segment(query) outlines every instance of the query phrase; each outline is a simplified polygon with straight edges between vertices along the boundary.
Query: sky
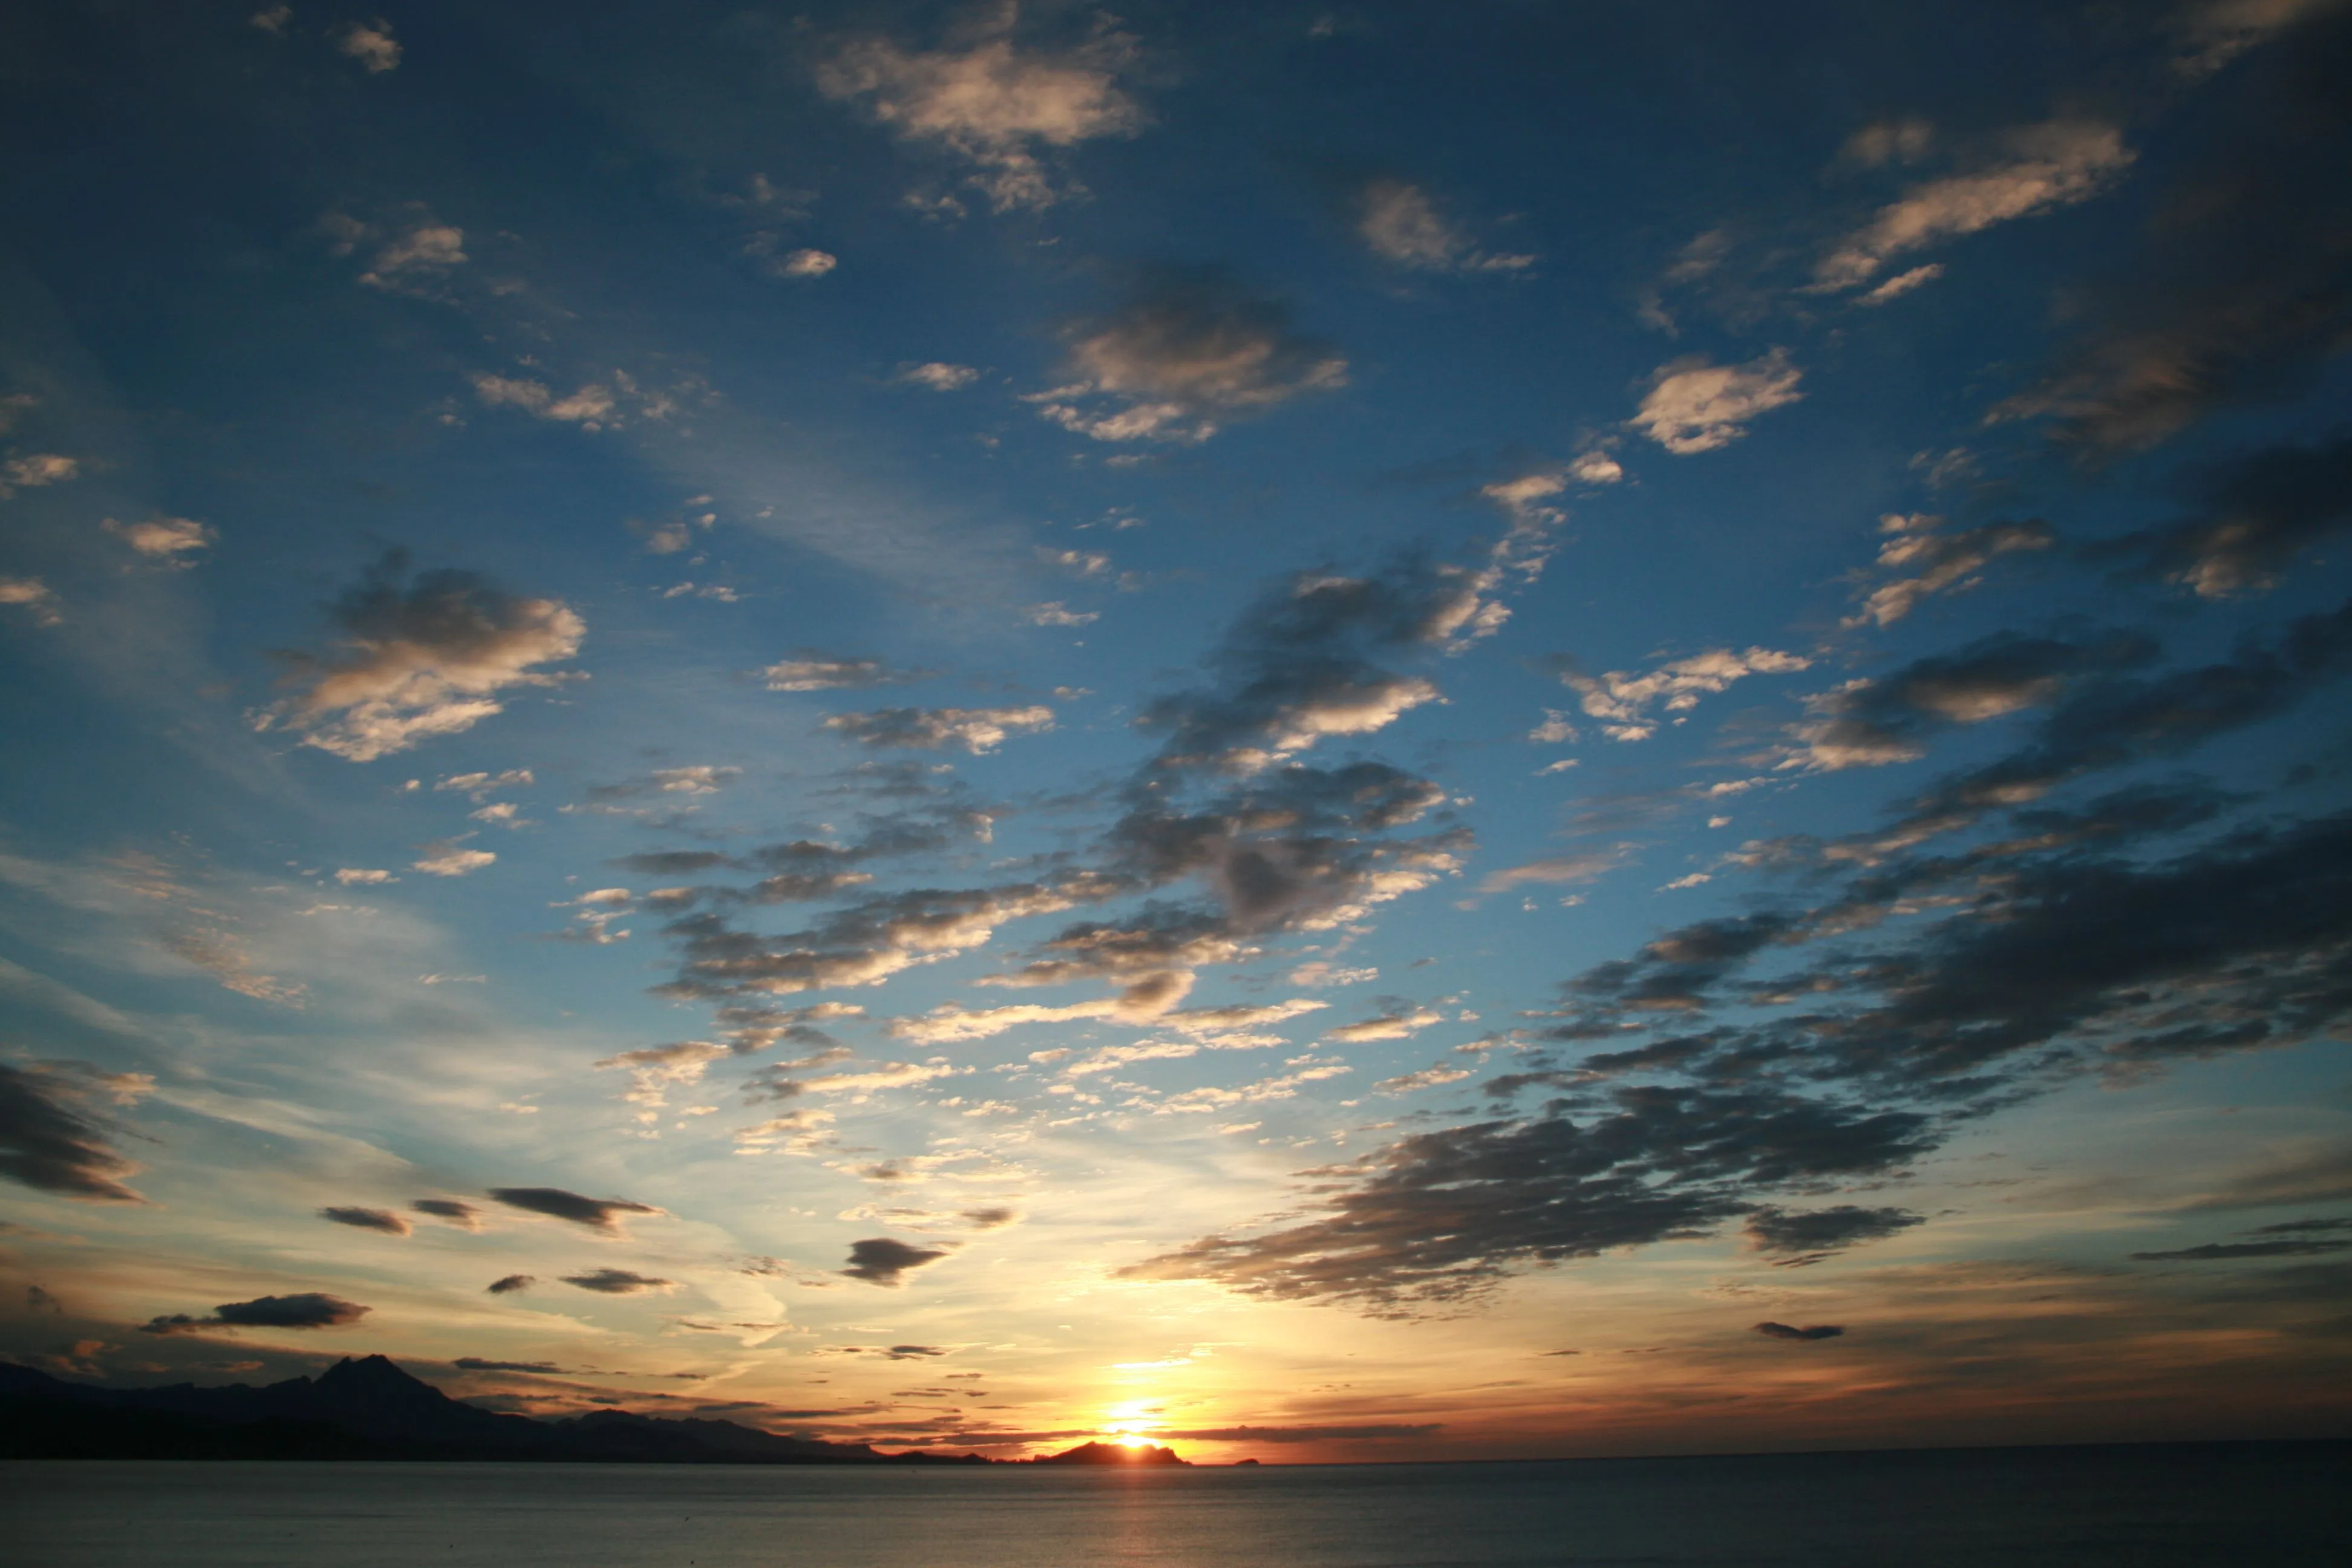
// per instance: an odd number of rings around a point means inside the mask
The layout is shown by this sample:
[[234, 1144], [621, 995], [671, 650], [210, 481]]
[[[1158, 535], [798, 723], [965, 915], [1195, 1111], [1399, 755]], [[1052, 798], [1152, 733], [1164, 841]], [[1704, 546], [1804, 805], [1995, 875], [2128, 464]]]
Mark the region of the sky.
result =
[[0, 20], [0, 1352], [64, 1376], [128, 1384], [275, 1380], [376, 1352], [492, 1410], [709, 1415], [843, 1441], [1019, 1455], [1140, 1436], [1202, 1460], [1352, 1461], [2343, 1434], [2352, 1295], [2352, 6], [2332, 1], [1344, 4], [163, 5], [11, 5]]

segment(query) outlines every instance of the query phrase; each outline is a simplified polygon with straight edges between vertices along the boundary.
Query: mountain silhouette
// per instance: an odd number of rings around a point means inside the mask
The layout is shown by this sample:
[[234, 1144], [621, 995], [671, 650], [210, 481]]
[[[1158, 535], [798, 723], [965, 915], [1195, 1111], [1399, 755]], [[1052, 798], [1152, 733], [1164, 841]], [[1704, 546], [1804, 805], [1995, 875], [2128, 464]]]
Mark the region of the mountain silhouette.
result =
[[[203, 1387], [191, 1384], [130, 1389], [62, 1380], [31, 1368], [0, 1363], [0, 1458], [384, 1458], [685, 1463], [841, 1464], [947, 1462], [950, 1457], [919, 1451], [886, 1455], [869, 1447], [785, 1436], [721, 1419], [655, 1417], [612, 1409], [554, 1421], [494, 1413], [455, 1400], [379, 1354], [342, 1360], [315, 1378], [298, 1377], [269, 1384]], [[989, 1463], [976, 1455], [955, 1457], [955, 1462]]]

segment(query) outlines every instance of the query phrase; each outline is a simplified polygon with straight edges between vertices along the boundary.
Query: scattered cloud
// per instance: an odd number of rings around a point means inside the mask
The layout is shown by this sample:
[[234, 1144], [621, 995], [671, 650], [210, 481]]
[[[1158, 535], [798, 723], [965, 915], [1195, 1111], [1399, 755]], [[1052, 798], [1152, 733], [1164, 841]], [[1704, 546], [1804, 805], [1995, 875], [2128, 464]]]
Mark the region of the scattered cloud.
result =
[[279, 653], [296, 692], [257, 717], [257, 729], [285, 728], [302, 732], [302, 742], [353, 762], [366, 762], [409, 749], [426, 738], [462, 731], [504, 710], [497, 694], [517, 687], [553, 687], [566, 678], [531, 668], [572, 658], [585, 632], [584, 622], [561, 601], [514, 596], [472, 573], [446, 569], [422, 573], [408, 581], [406, 558], [394, 552], [372, 569], [330, 609], [341, 640], [338, 654]]
[[627, 1215], [660, 1215], [666, 1212], [654, 1206], [625, 1200], [593, 1198], [554, 1187], [500, 1187], [488, 1190], [491, 1199], [510, 1207], [564, 1220], [612, 1236], [622, 1235], [622, 1220]]
[[380, 17], [371, 23], [349, 22], [335, 33], [335, 46], [340, 52], [359, 63], [367, 73], [373, 75], [392, 71], [399, 66], [403, 58], [403, 47], [393, 36], [391, 26]]
[[818, 69], [818, 87], [827, 97], [861, 101], [874, 117], [906, 140], [930, 143], [977, 167], [970, 180], [998, 211], [1046, 208], [1062, 197], [1038, 149], [1065, 149], [1095, 138], [1134, 134], [1144, 123], [1141, 110], [1118, 84], [1118, 77], [1138, 56], [1135, 40], [1105, 23], [1088, 39], [1061, 51], [1023, 47], [1009, 35], [1017, 14], [1009, 5], [968, 47], [911, 52], [878, 37], [852, 42]]
[[1368, 181], [1357, 194], [1357, 234], [1375, 254], [1400, 266], [1417, 270], [1461, 273], [1524, 271], [1538, 259], [1528, 254], [1495, 254], [1479, 248], [1454, 226], [1447, 222], [1423, 187], [1396, 178], [1385, 177]]
[[606, 1295], [631, 1295], [650, 1292], [668, 1292], [677, 1289], [677, 1281], [642, 1275], [630, 1270], [612, 1268], [600, 1268], [575, 1275], [561, 1277], [562, 1282], [582, 1289]]
[[126, 525], [110, 518], [101, 521], [102, 530], [120, 538], [139, 555], [160, 563], [179, 566], [194, 564], [187, 557], [217, 542], [217, 533], [205, 524], [191, 519], [160, 516], [148, 521]]
[[1893, 258], [2006, 222], [2084, 201], [2100, 193], [2136, 156], [2115, 126], [2094, 121], [2060, 120], [2019, 129], [2007, 135], [2005, 156], [1977, 172], [1919, 184], [1877, 213], [1870, 223], [1842, 239], [1814, 268], [1815, 286], [1825, 290], [1853, 289], [1870, 279]]
[[412, 1227], [407, 1220], [393, 1211], [354, 1206], [326, 1206], [318, 1211], [320, 1217], [340, 1225], [381, 1232], [400, 1237], [412, 1235]]
[[1225, 421], [1269, 408], [1307, 392], [1345, 385], [1348, 362], [1331, 344], [1295, 330], [1286, 306], [1246, 291], [1231, 275], [1212, 268], [1166, 268], [1145, 277], [1123, 305], [1106, 315], [1080, 322], [1068, 331], [1068, 384], [1028, 397], [1047, 419], [1099, 441], [1203, 441]]
[[501, 1278], [486, 1287], [487, 1293], [500, 1295], [517, 1293], [529, 1289], [538, 1282], [535, 1277], [525, 1274], [512, 1274]]
[[478, 1232], [482, 1227], [479, 1216], [480, 1212], [475, 1205], [459, 1200], [429, 1198], [413, 1201], [411, 1207], [414, 1211], [437, 1218], [468, 1232]]
[[59, 596], [39, 578], [0, 574], [0, 605], [19, 606], [28, 611], [37, 626], [53, 626], [62, 624], [64, 619]]
[[894, 670], [876, 659], [841, 658], [810, 648], [803, 648], [759, 672], [769, 690], [801, 692], [833, 689], [861, 689], [918, 679], [924, 672]]
[[1640, 742], [1654, 736], [1660, 721], [1653, 709], [1672, 715], [1695, 710], [1702, 697], [1722, 693], [1737, 681], [1754, 675], [1792, 673], [1811, 668], [1809, 658], [1759, 647], [1740, 652], [1722, 647], [1664, 663], [1645, 673], [1609, 671], [1598, 676], [1588, 675], [1559, 660], [1559, 680], [1579, 692], [1582, 711], [1601, 722], [1603, 732], [1618, 742]]
[[974, 755], [990, 752], [1013, 735], [1043, 731], [1053, 728], [1054, 711], [1042, 704], [1013, 708], [984, 709], [932, 709], [899, 708], [828, 716], [823, 726], [866, 746], [928, 749], [957, 744]]
[[949, 1249], [922, 1247], [887, 1237], [859, 1239], [852, 1243], [847, 1267], [839, 1271], [845, 1276], [875, 1285], [894, 1288], [902, 1285], [906, 1273], [948, 1256]]
[[1769, 1338], [1796, 1342], [1818, 1342], [1843, 1336], [1845, 1331], [1843, 1327], [1835, 1325], [1816, 1325], [1801, 1328], [1767, 1320], [1753, 1325], [1753, 1331]]
[[950, 393], [962, 390], [974, 383], [981, 374], [975, 367], [950, 363], [935, 361], [900, 365], [895, 378], [899, 384], [921, 386], [939, 393]]
[[373, 1309], [323, 1292], [304, 1292], [281, 1296], [265, 1296], [248, 1301], [224, 1303], [215, 1308], [212, 1317], [198, 1318], [184, 1314], [159, 1316], [142, 1326], [145, 1332], [168, 1335], [213, 1328], [252, 1328], [310, 1330], [348, 1326], [356, 1322]]
[[1884, 628], [1902, 619], [1928, 596], [1966, 591], [1979, 583], [1978, 574], [2000, 554], [2048, 549], [2055, 542], [2054, 532], [2042, 521], [1998, 522], [1964, 530], [1940, 531], [1946, 519], [1931, 514], [1887, 514], [1881, 521], [1881, 532], [1889, 536], [1880, 548], [1875, 563], [1881, 571], [1904, 574], [1869, 590], [1858, 613], [1843, 622], [1848, 628], [1871, 624]]
[[1744, 437], [1748, 424], [1763, 414], [1801, 400], [1801, 373], [1789, 363], [1785, 352], [1779, 349], [1740, 365], [1714, 365], [1703, 356], [1686, 356], [1658, 368], [1631, 425], [1673, 454], [1687, 456], [1717, 450]]

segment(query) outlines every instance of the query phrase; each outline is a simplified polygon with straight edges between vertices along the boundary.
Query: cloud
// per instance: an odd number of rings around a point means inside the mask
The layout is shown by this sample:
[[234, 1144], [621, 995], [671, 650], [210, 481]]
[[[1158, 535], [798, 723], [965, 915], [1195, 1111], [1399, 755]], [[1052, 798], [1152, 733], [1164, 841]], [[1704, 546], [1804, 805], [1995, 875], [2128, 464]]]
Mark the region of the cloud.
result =
[[2040, 520], [1997, 523], [1950, 532], [1937, 531], [1945, 519], [1928, 514], [1889, 514], [1882, 519], [1881, 532], [1891, 536], [1882, 544], [1875, 563], [1881, 570], [1908, 574], [1870, 590], [1859, 613], [1843, 623], [1849, 628], [1867, 624], [1884, 627], [1905, 618], [1923, 598], [1948, 592], [1963, 592], [1976, 584], [1976, 574], [1996, 556], [2014, 552], [2043, 550], [2054, 542], [2055, 533]]
[[505, 789], [533, 785], [537, 782], [532, 771], [528, 768], [505, 770], [494, 774], [488, 772], [473, 772], [445, 777], [433, 785], [436, 792], [458, 791], [466, 794], [478, 805], [493, 794]]
[[[1348, 361], [1328, 343], [1294, 330], [1286, 307], [1245, 291], [1233, 277], [1213, 268], [1164, 268], [1147, 276], [1123, 304], [1107, 315], [1080, 322], [1067, 332], [1068, 384], [1029, 396], [1043, 416], [1099, 441], [1119, 442], [1142, 439], [1197, 442], [1209, 438], [1225, 419], [1262, 411], [1306, 392], [1345, 385]], [[1087, 400], [1107, 400], [1118, 406], [1109, 413], [1087, 406]]]
[[1443, 1016], [1428, 1008], [1416, 1008], [1407, 1012], [1390, 1012], [1369, 1019], [1335, 1026], [1325, 1031], [1324, 1038], [1347, 1043], [1357, 1043], [1409, 1038], [1423, 1029], [1444, 1021]]
[[656, 1207], [626, 1200], [592, 1198], [559, 1188], [546, 1187], [503, 1187], [489, 1189], [489, 1197], [508, 1206], [569, 1221], [613, 1236], [622, 1235], [621, 1219], [631, 1215], [659, 1215], [667, 1212]]
[[1069, 610], [1062, 601], [1053, 601], [1030, 606], [1024, 614], [1032, 625], [1042, 626], [1070, 627], [1089, 625], [1100, 619], [1099, 612], [1077, 612]]
[[1279, 1444], [1312, 1442], [1424, 1438], [1442, 1429], [1444, 1423], [1275, 1426], [1244, 1426], [1225, 1427], [1154, 1431], [1150, 1436], [1171, 1441], [1225, 1442]]
[[879, 1286], [895, 1288], [902, 1284], [904, 1274], [948, 1256], [948, 1249], [925, 1248], [884, 1237], [856, 1240], [852, 1243], [847, 1267], [839, 1271], [845, 1276]]
[[1024, 49], [1009, 35], [1016, 13], [1009, 5], [969, 49], [909, 52], [881, 37], [855, 41], [824, 64], [816, 74], [820, 90], [830, 98], [862, 100], [874, 118], [907, 140], [928, 142], [978, 167], [970, 179], [1000, 212], [1024, 207], [1041, 209], [1060, 200], [1038, 148], [1068, 148], [1089, 139], [1134, 133], [1144, 121], [1139, 107], [1119, 88], [1117, 75], [1137, 57], [1134, 39], [1104, 25], [1089, 39], [1067, 50]]
[[495, 852], [465, 848], [455, 840], [437, 840], [420, 847], [423, 855], [412, 866], [412, 869], [441, 878], [462, 877], [494, 863], [498, 858]]
[[897, 708], [828, 716], [823, 726], [866, 746], [926, 749], [959, 744], [974, 755], [991, 752], [1011, 736], [1052, 729], [1054, 710], [1040, 704], [1013, 708], [984, 709], [935, 709]]
[[390, 870], [379, 868], [343, 868], [335, 870], [334, 879], [341, 887], [387, 885], [398, 879]]
[[937, 361], [903, 364], [894, 378], [902, 384], [921, 386], [939, 393], [949, 393], [961, 390], [975, 383], [981, 373], [975, 367]]
[[40, 488], [71, 481], [79, 476], [82, 465], [78, 458], [60, 454], [27, 454], [9, 460], [0, 467], [0, 499], [5, 499], [15, 488]]
[[1491, 254], [1476, 247], [1465, 235], [1445, 221], [1423, 188], [1402, 180], [1386, 177], [1370, 180], [1357, 193], [1357, 234], [1377, 256], [1411, 269], [1444, 272], [1518, 271], [1533, 266], [1536, 257], [1523, 254]]
[[2179, 8], [2171, 26], [2184, 51], [2174, 62], [2180, 73], [2193, 78], [2210, 75], [2248, 50], [2304, 22], [2327, 15], [2339, 7], [2340, 0], [2200, 0]]
[[1753, 1331], [1760, 1335], [1778, 1340], [1799, 1342], [1817, 1342], [1843, 1336], [1845, 1331], [1841, 1325], [1817, 1325], [1801, 1328], [1769, 1321], [1753, 1324]]
[[331, 607], [342, 643], [340, 654], [279, 653], [297, 692], [258, 716], [257, 729], [280, 726], [303, 732], [303, 743], [359, 763], [404, 751], [431, 736], [461, 731], [504, 710], [496, 694], [511, 688], [556, 686], [564, 677], [533, 671], [531, 667], [572, 658], [586, 630], [579, 616], [557, 600], [516, 597], [471, 573], [449, 569], [425, 572], [404, 584], [406, 559], [395, 552], [373, 567]]
[[2200, 157], [2192, 145], [2172, 160], [2147, 229], [2122, 271], [2077, 295], [2085, 328], [2034, 384], [1994, 407], [1988, 420], [2051, 419], [2053, 437], [2091, 462], [2158, 445], [2217, 408], [2245, 398], [2266, 399], [2308, 377], [2338, 351], [2352, 322], [2352, 225], [2313, 218], [2337, 210], [2334, 194], [2352, 181], [2352, 108], [2339, 86], [2352, 67], [2352, 12], [2340, 5], [2301, 9], [2292, 45], [2268, 48], [2225, 81], [2202, 112], [2210, 151]]
[[777, 276], [789, 279], [811, 279], [827, 275], [838, 266], [838, 258], [833, 254], [812, 247], [802, 247], [792, 250], [774, 263], [772, 269]]
[[1487, 1121], [1411, 1136], [1348, 1165], [1318, 1173], [1322, 1192], [1307, 1221], [1244, 1239], [1214, 1235], [1118, 1271], [1129, 1279], [1207, 1279], [1247, 1294], [1279, 1300], [1341, 1299], [1390, 1313], [1479, 1292], [1517, 1265], [1596, 1256], [1612, 1248], [1704, 1234], [1749, 1206], [1740, 1191], [1892, 1170], [1929, 1146], [1925, 1114], [1825, 1104], [1775, 1091], [1627, 1087], [1613, 1089], [1585, 1122], [1564, 1111], [1527, 1121]]
[[921, 671], [894, 671], [874, 658], [842, 658], [814, 648], [803, 648], [760, 672], [768, 689], [797, 692], [833, 689], [860, 689], [920, 679]]
[[548, 1362], [517, 1362], [466, 1356], [455, 1358], [450, 1364], [461, 1371], [517, 1373], [539, 1375], [574, 1375], [570, 1369]]
[[53, 626], [62, 624], [64, 618], [59, 597], [39, 578], [0, 574], [0, 605], [20, 606], [28, 609], [37, 626]]
[[2126, 562], [2137, 573], [2187, 585], [2202, 598], [2224, 598], [2272, 587], [2298, 555], [2352, 525], [2352, 437], [2315, 447], [2273, 447], [2234, 460], [2208, 477], [2198, 512], [2179, 521], [2100, 541], [2084, 552], [2091, 559]]
[[[516, 407], [538, 418], [552, 422], [576, 424], [592, 432], [620, 423], [620, 400], [614, 386], [587, 382], [569, 395], [559, 398], [545, 384], [525, 378], [514, 378], [479, 373], [471, 378], [478, 398], [487, 405]], [[663, 410], [660, 399], [647, 399], [640, 412], [656, 416]], [[614, 379], [622, 393], [635, 390], [617, 374]]]
[[111, 518], [103, 520], [100, 526], [104, 531], [121, 539], [134, 552], [148, 559], [172, 564], [190, 564], [183, 557], [209, 547], [218, 540], [215, 531], [196, 520], [163, 516], [126, 526]]
[[514, 1274], [500, 1278], [485, 1288], [488, 1294], [501, 1295], [514, 1293], [529, 1289], [537, 1283], [536, 1277], [525, 1274]]
[[657, 1121], [670, 1090], [700, 1082], [711, 1064], [732, 1054], [727, 1047], [702, 1041], [686, 1041], [626, 1051], [594, 1061], [593, 1068], [604, 1070], [621, 1069], [629, 1072], [632, 1087], [622, 1095], [623, 1100], [638, 1107], [638, 1121], [648, 1123]]
[[748, 993], [785, 994], [856, 984], [873, 984], [937, 955], [966, 951], [989, 941], [998, 924], [1024, 916], [1058, 911], [1103, 891], [1083, 876], [1061, 886], [1026, 883], [992, 889], [923, 889], [874, 896], [833, 913], [812, 929], [772, 938], [740, 931], [716, 912], [685, 917], [667, 927], [685, 956], [678, 979], [659, 990], [666, 995], [705, 996]]
[[[1944, 780], [1910, 803], [1902, 817], [1871, 839], [1898, 847], [1973, 822], [1990, 810], [2027, 805], [2073, 778], [2151, 758], [2182, 754], [2217, 737], [2287, 711], [2352, 666], [2352, 601], [2333, 612], [2299, 617], [2268, 646], [2249, 638], [2231, 658], [2141, 679], [2115, 674], [2082, 683], [2052, 710], [2024, 748]], [[2149, 646], [2127, 637], [2116, 640], [2117, 662], [2126, 668], [2144, 662]]]
[[1942, 263], [1916, 267], [1890, 278], [1858, 297], [1856, 302], [1866, 307], [1876, 307], [1901, 297], [1942, 276], [1945, 270]]
[[381, 17], [369, 24], [349, 22], [335, 34], [335, 46], [341, 53], [359, 62], [366, 72], [371, 75], [385, 73], [397, 68], [403, 58], [403, 47], [394, 37], [390, 25]]
[[1814, 268], [1815, 287], [1827, 290], [1851, 289], [1869, 280], [1892, 258], [2009, 221], [2088, 200], [2136, 158], [2116, 127], [2097, 122], [2062, 120], [2018, 129], [2007, 135], [2008, 157], [1977, 172], [1915, 184], [1899, 200], [1882, 208], [1866, 226], [1842, 239]]
[[1752, 1211], [1744, 1228], [1752, 1244], [1761, 1252], [1783, 1255], [1822, 1255], [1900, 1234], [1901, 1230], [1925, 1223], [1922, 1216], [1899, 1208], [1840, 1205], [1815, 1210], [1793, 1211], [1769, 1205]]
[[1875, 681], [1856, 681], [1809, 700], [1815, 716], [1793, 727], [1792, 734], [1802, 745], [1781, 763], [1822, 772], [1908, 762], [1925, 755], [1927, 738], [1954, 725], [1972, 725], [2035, 707], [2049, 707], [2086, 679], [2147, 665], [2159, 652], [2152, 639], [2125, 632], [2070, 640], [1999, 633], [1948, 653], [1923, 658]]
[[1602, 721], [1603, 732], [1621, 742], [1650, 739], [1659, 726], [1653, 707], [1673, 715], [1696, 709], [1702, 696], [1722, 693], [1737, 681], [1754, 675], [1791, 673], [1811, 668], [1810, 658], [1757, 647], [1740, 652], [1723, 647], [1661, 664], [1649, 672], [1609, 671], [1594, 678], [1561, 662], [1560, 681], [1579, 692], [1583, 712]]
[[[378, 248], [368, 268], [358, 277], [362, 285], [394, 293], [430, 299], [447, 273], [471, 260], [464, 249], [464, 232], [459, 227], [436, 221], [428, 216], [389, 236]], [[348, 255], [362, 241], [376, 237], [380, 230], [337, 214], [329, 214], [322, 223], [335, 240], [330, 248], [337, 255]]]
[[478, 1210], [475, 1205], [458, 1200], [427, 1198], [414, 1201], [411, 1205], [412, 1210], [441, 1219], [468, 1232], [478, 1232], [482, 1228]]
[[585, 1290], [607, 1295], [633, 1295], [650, 1291], [667, 1292], [677, 1289], [676, 1281], [641, 1275], [630, 1270], [610, 1268], [601, 1268], [576, 1275], [561, 1277], [562, 1282]]
[[183, 1314], [160, 1316], [142, 1326], [142, 1331], [157, 1334], [190, 1332], [208, 1328], [257, 1328], [310, 1330], [347, 1326], [356, 1322], [373, 1309], [321, 1292], [307, 1292], [280, 1296], [264, 1296], [252, 1300], [220, 1304], [207, 1319]]
[[1447, 1067], [1440, 1065], [1377, 1081], [1373, 1087], [1377, 1091], [1391, 1094], [1410, 1093], [1423, 1089], [1442, 1086], [1460, 1081], [1471, 1076], [1469, 1069]]
[[1281, 584], [1242, 612], [1212, 657], [1218, 687], [1168, 695], [1147, 704], [1138, 724], [1168, 735], [1155, 766], [1253, 773], [1309, 748], [1324, 738], [1375, 733], [1414, 708], [1442, 700], [1433, 681], [1374, 662], [1378, 658], [1452, 651], [1498, 630], [1508, 610], [1487, 595], [1496, 581], [1491, 574], [1445, 563], [1406, 560], [1364, 578], [1306, 572]]
[[0, 1175], [34, 1189], [87, 1201], [135, 1204], [146, 1201], [122, 1182], [140, 1169], [108, 1144], [103, 1123], [73, 1105], [91, 1090], [95, 1069], [72, 1070], [81, 1064], [41, 1064], [23, 1068], [0, 1063]]
[[401, 1237], [412, 1235], [412, 1226], [403, 1216], [387, 1210], [351, 1206], [327, 1206], [318, 1211], [320, 1217], [340, 1225], [377, 1231]]
[[2279, 1239], [2257, 1242], [2210, 1244], [2169, 1251], [2139, 1251], [2128, 1255], [2133, 1261], [2235, 1261], [2273, 1258], [2314, 1256], [2352, 1250], [2352, 1241], [2297, 1239]]
[[1915, 163], [1922, 160], [1936, 143], [1935, 127], [1929, 121], [1916, 117], [1874, 122], [1854, 132], [1840, 151], [1840, 162], [1864, 168], [1881, 168], [1892, 163]]
[[1741, 365], [1714, 365], [1703, 356], [1686, 356], [1662, 366], [1653, 374], [1647, 393], [1630, 424], [1675, 455], [1693, 455], [1718, 449], [1745, 436], [1747, 425], [1763, 414], [1801, 400], [1801, 373], [1788, 363], [1784, 350], [1778, 349]]

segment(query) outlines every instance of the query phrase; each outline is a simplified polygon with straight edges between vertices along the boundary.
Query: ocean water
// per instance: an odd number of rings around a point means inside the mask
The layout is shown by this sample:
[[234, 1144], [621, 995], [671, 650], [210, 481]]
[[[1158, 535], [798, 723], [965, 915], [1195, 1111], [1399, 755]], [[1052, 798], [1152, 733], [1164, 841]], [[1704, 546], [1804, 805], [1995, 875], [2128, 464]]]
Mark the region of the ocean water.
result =
[[0, 1559], [15, 1568], [1442, 1568], [1498, 1565], [1785, 1565], [1789, 1568], [2339, 1568], [2352, 1559], [2352, 1445], [2261, 1444], [1480, 1464], [1134, 1470], [397, 1464], [40, 1462], [0, 1463]]

